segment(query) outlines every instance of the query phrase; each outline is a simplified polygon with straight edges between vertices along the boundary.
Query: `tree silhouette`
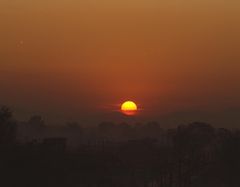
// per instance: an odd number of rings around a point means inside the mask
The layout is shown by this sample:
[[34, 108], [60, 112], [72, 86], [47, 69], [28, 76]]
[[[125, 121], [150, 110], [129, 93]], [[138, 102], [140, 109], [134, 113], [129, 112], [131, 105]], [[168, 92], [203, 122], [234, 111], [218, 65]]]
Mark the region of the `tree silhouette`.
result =
[[0, 109], [0, 144], [10, 144], [15, 142], [16, 138], [16, 123], [12, 118], [12, 114], [11, 110], [7, 107], [6, 106], [2, 106]]

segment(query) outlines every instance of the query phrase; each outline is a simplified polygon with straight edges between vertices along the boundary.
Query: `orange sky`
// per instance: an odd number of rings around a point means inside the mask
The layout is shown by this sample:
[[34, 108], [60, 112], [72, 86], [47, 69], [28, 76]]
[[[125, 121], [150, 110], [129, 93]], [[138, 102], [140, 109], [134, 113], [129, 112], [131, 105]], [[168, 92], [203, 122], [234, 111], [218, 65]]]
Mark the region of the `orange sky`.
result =
[[[125, 100], [132, 99], [139, 103], [143, 109], [140, 116], [145, 119], [154, 120], [166, 115], [174, 116], [175, 113], [189, 113], [189, 120], [204, 119], [215, 122], [213, 116], [233, 109], [239, 111], [240, 105], [240, 23], [240, 3], [234, 0], [224, 1], [210, 0], [206, 1], [178, 0], [163, 1], [149, 0], [107, 0], [103, 1], [97, 0], [61, 0], [57, 1], [49, 0], [38, 1], [26, 0], [0, 0], [0, 21], [1, 25], [0, 40], [0, 104], [5, 104], [14, 108], [18, 117], [22, 118], [35, 113], [40, 113], [50, 119], [73, 120], [86, 120], [91, 117], [99, 121], [113, 117], [112, 111], [116, 109], [116, 105]], [[196, 111], [201, 111], [201, 115], [191, 114]]]

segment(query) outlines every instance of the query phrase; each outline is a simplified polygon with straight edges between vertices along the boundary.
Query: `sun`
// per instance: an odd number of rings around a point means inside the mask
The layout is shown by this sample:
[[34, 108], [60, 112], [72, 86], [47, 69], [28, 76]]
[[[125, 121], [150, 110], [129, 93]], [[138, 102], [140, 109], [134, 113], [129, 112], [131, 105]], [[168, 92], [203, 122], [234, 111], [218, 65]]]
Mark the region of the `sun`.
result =
[[135, 115], [137, 112], [138, 108], [136, 104], [132, 101], [128, 101], [124, 102], [121, 106], [121, 110], [123, 114], [131, 116], [129, 115]]

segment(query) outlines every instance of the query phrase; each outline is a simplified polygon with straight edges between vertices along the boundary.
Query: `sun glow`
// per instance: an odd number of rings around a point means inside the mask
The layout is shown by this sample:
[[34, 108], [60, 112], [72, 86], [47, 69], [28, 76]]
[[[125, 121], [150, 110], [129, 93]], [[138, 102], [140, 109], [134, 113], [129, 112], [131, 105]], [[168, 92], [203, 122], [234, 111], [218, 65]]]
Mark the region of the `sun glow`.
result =
[[124, 102], [121, 106], [121, 110], [123, 114], [128, 115], [135, 115], [138, 109], [137, 105], [132, 101], [128, 101]]

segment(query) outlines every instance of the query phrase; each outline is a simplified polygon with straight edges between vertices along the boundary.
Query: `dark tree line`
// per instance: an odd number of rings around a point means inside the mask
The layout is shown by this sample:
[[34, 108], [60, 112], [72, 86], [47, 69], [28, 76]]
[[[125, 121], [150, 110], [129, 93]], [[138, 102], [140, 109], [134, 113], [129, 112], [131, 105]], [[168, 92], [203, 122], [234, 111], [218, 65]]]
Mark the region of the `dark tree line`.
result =
[[48, 131], [55, 131], [49, 130], [40, 116], [33, 116], [26, 124], [27, 128], [31, 128], [30, 132], [36, 134], [36, 140], [32, 139], [22, 142], [17, 139], [20, 126], [17, 121], [13, 119], [12, 112], [6, 107], [0, 108], [0, 169], [1, 175], [0, 186], [14, 186], [58, 187], [145, 187], [211, 187], [215, 186], [224, 187], [236, 187], [240, 186], [240, 131], [236, 130], [221, 129], [215, 128], [206, 123], [197, 122], [185, 125], [181, 125], [176, 128], [170, 129], [161, 129], [158, 123], [154, 122], [143, 124], [130, 125], [126, 123], [119, 124], [115, 124], [111, 122], [105, 122], [100, 124], [94, 128], [85, 128], [81, 127], [76, 123], [69, 123], [60, 131], [79, 138], [73, 140], [79, 142], [78, 146], [74, 149], [67, 148], [67, 141], [66, 137], [46, 137], [42, 136]]

